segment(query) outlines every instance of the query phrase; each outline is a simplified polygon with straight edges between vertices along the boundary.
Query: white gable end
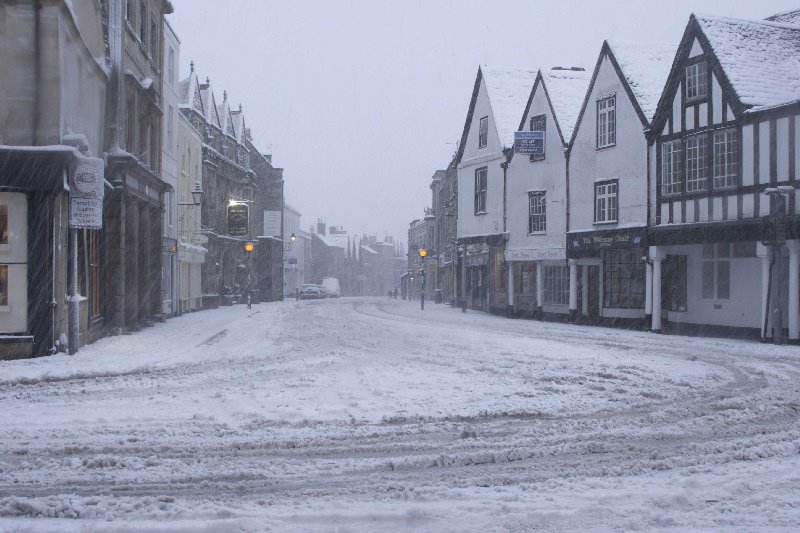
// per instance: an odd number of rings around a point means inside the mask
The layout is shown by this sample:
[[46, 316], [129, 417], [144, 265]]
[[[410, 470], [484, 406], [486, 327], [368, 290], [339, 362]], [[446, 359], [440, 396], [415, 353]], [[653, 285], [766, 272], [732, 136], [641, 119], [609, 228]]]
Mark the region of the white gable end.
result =
[[690, 58], [700, 56], [704, 54], [702, 47], [697, 39], [698, 38], [695, 38], [692, 45], [689, 55]]

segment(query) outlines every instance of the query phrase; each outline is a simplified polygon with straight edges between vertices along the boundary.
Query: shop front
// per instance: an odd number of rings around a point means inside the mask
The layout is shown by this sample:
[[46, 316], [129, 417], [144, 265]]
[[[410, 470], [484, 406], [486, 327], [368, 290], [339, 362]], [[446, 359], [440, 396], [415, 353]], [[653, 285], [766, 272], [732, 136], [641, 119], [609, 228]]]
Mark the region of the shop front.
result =
[[575, 269], [576, 282], [574, 286], [575, 294], [570, 295], [575, 304], [577, 322], [617, 326], [642, 327], [645, 322], [647, 272], [647, 238], [646, 227], [631, 228], [586, 232], [576, 232], [568, 234], [568, 256], [571, 268]]
[[509, 303], [513, 315], [525, 317], [558, 319], [568, 311], [568, 273], [566, 267], [566, 250], [562, 247], [548, 247], [505, 250], [505, 259], [509, 266], [509, 284], [513, 289], [513, 295], [510, 299]]

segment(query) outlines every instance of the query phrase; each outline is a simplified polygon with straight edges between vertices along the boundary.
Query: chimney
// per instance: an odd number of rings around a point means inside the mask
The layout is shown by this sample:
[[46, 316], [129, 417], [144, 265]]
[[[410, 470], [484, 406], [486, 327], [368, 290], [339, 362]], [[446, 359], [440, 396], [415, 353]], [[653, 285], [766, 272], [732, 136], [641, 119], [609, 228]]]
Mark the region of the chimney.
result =
[[326, 235], [326, 224], [320, 219], [318, 219], [317, 224], [317, 234], [322, 235]]

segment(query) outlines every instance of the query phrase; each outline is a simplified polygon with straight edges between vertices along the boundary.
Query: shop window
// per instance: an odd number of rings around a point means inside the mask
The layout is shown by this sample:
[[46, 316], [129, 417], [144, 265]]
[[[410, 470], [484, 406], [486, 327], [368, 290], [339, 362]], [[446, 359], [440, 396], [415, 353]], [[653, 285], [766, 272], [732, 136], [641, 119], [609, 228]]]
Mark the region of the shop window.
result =
[[667, 255], [662, 264], [662, 307], [675, 312], [683, 312], [687, 310], [687, 256], [683, 255]]
[[731, 252], [729, 243], [703, 244], [702, 263], [702, 299], [730, 299], [730, 264]]
[[515, 265], [516, 270], [514, 278], [515, 288], [515, 293], [520, 294], [532, 294], [534, 283], [534, 263], [524, 263]]
[[603, 281], [604, 307], [609, 308], [639, 309], [644, 307], [644, 296], [645, 264], [642, 260], [643, 253], [640, 248], [629, 249], [607, 250], [603, 252]]
[[553, 305], [568, 305], [569, 301], [569, 272], [567, 266], [543, 266], [543, 303]]
[[745, 241], [741, 242], [733, 242], [733, 249], [732, 253], [734, 258], [752, 258], [756, 257], [756, 241]]

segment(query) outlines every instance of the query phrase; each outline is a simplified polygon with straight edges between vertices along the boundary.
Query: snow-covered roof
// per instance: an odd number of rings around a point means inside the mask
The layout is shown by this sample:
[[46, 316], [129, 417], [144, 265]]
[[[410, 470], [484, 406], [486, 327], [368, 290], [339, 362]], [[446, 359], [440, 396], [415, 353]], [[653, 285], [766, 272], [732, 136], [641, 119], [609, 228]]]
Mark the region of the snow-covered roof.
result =
[[800, 25], [800, 8], [776, 14], [766, 18], [766, 20], [774, 22], [796, 25]]
[[756, 108], [771, 107], [800, 100], [800, 26], [768, 21], [755, 21], [703, 15], [693, 15], [712, 49], [741, 103]]
[[223, 92], [223, 102], [217, 107], [217, 111], [220, 121], [220, 126], [223, 132], [227, 135], [235, 138], [235, 132], [229, 104], [227, 96], [227, 92]]
[[205, 84], [199, 85], [199, 88], [202, 100], [203, 107], [205, 111], [205, 117], [207, 122], [221, 129], [221, 124], [214, 95], [209, 81]]
[[233, 126], [235, 137], [240, 143], [244, 144], [245, 138], [245, 123], [243, 111], [241, 105], [237, 111], [231, 111], [231, 117], [233, 122]]
[[485, 65], [481, 65], [480, 70], [482, 74], [502, 150], [513, 148], [514, 138], [514, 133], [518, 128], [520, 117], [523, 113], [532, 87], [536, 78], [536, 71], [502, 67], [492, 67]]
[[678, 45], [669, 45], [657, 43], [641, 43], [619, 40], [608, 40], [607, 43], [640, 107], [648, 122], [652, 120], [660, 97], [665, 85]]
[[[565, 143], [571, 139], [572, 133], [583, 103], [590, 80], [590, 74], [583, 70], [542, 70], [541, 74], [545, 87], [555, 114], [555, 118], [562, 134]], [[519, 115], [517, 119], [517, 126], [520, 122]]]
[[367, 245], [363, 245], [363, 244], [359, 247], [359, 249], [365, 251], [374, 255], [378, 255], [378, 252], [374, 250], [374, 249]]

